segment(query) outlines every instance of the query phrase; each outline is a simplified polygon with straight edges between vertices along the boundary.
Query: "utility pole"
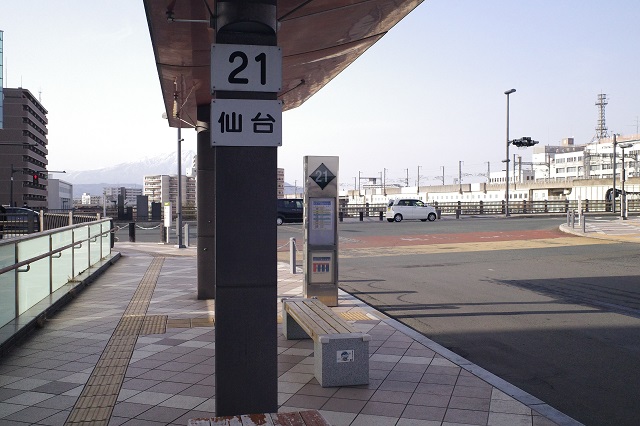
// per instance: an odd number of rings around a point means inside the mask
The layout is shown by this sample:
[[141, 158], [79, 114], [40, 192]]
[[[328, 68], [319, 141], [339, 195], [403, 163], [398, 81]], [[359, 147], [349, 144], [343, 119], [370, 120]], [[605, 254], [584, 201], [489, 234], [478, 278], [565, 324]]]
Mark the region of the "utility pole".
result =
[[420, 190], [420, 170], [421, 166], [418, 166], [417, 169], [418, 169], [417, 180], [417, 194], [419, 194]]
[[444, 187], [445, 183], [445, 175], [444, 166], [441, 166], [442, 172], [442, 184]]
[[462, 173], [461, 168], [463, 161], [459, 161], [459, 180], [458, 178], [459, 184], [459, 193], [462, 194]]
[[385, 196], [387, 195], [386, 190], [386, 173], [387, 169], [385, 168], [383, 168], [383, 182], [382, 180], [383, 188], [383, 195]]
[[409, 168], [405, 169], [406, 173], [406, 187], [410, 186], [409, 185], [409, 169], [407, 169]]
[[487, 183], [488, 183], [492, 182], [490, 180], [490, 162], [487, 162]]

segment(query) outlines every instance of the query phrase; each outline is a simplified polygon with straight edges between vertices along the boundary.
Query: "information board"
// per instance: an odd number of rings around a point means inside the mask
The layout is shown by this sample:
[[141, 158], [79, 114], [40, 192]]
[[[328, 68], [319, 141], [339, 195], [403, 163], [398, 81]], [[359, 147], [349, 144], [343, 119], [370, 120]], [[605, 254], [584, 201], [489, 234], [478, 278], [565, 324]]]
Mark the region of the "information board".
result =
[[314, 245], [335, 245], [335, 198], [311, 198], [309, 201], [309, 244]]

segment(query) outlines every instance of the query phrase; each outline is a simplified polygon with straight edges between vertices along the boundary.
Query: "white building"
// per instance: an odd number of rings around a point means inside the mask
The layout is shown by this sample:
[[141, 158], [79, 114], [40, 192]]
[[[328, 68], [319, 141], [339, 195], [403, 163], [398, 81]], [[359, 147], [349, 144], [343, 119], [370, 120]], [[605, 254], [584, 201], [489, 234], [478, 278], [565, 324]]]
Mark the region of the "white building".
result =
[[47, 188], [47, 208], [50, 210], [68, 210], [73, 208], [73, 186], [71, 183], [57, 179], [49, 178]]
[[97, 196], [86, 193], [83, 193], [81, 197], [81, 204], [83, 205], [102, 206], [103, 204], [103, 197], [101, 196]]
[[[177, 175], [145, 175], [144, 180], [143, 195], [148, 196], [149, 202], [158, 202], [163, 205], [167, 202], [172, 202], [172, 209], [175, 213], [177, 207], [178, 185], [178, 180]], [[182, 175], [181, 179], [181, 187], [182, 205], [185, 207], [196, 207], [196, 178]]]
[[[534, 147], [532, 158], [536, 181], [569, 181], [575, 179], [612, 179], [614, 166], [613, 159], [613, 138], [605, 138], [583, 145], [575, 146], [572, 138], [563, 139], [561, 146], [550, 146]], [[640, 175], [637, 164], [640, 150], [640, 135], [616, 136], [616, 174], [620, 175], [622, 171], [622, 147], [624, 146], [625, 162], [624, 166], [627, 177], [634, 177]]]

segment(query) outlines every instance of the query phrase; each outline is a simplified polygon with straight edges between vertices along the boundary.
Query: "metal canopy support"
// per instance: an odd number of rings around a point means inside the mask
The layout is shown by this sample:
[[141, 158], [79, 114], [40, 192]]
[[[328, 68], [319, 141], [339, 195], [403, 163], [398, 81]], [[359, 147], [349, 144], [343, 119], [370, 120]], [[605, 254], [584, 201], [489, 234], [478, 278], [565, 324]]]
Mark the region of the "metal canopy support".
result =
[[[277, 280], [276, 233], [277, 155], [276, 147], [234, 146], [211, 146], [209, 132], [201, 132], [198, 137], [198, 298], [216, 297], [216, 354], [215, 359], [216, 415], [223, 416], [277, 411]], [[276, 0], [267, 0], [260, 3], [232, 0], [216, 3], [216, 44], [231, 44], [276, 45]], [[277, 93], [266, 93], [219, 91], [213, 93], [215, 99], [256, 99], [277, 100]], [[198, 107], [199, 120], [213, 121], [207, 115], [210, 111], [210, 105]]]

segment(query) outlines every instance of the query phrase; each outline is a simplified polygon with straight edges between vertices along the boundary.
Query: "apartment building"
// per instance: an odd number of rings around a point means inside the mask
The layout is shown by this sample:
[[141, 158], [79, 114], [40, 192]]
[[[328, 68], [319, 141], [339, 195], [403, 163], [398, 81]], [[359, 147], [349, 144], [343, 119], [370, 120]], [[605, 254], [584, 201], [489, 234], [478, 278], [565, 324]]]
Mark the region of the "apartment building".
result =
[[[177, 205], [178, 187], [178, 182], [177, 175], [144, 175], [143, 195], [149, 196], [149, 202], [158, 202], [162, 204], [168, 202], [172, 202], [172, 209], [175, 215]], [[185, 207], [192, 207], [196, 206], [196, 178], [182, 175], [181, 180], [182, 194], [182, 205]]]
[[47, 208], [47, 183], [48, 179], [47, 168], [48, 141], [47, 136], [47, 111], [28, 89], [21, 88], [3, 88], [4, 104], [3, 108], [4, 118], [4, 128], [0, 130], [0, 204], [7, 205], [27, 206], [34, 209]]

